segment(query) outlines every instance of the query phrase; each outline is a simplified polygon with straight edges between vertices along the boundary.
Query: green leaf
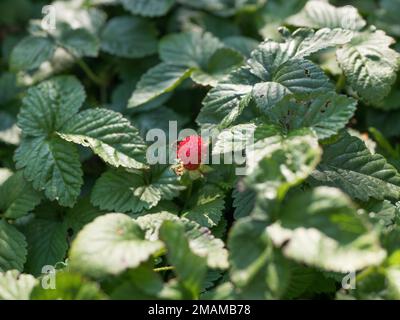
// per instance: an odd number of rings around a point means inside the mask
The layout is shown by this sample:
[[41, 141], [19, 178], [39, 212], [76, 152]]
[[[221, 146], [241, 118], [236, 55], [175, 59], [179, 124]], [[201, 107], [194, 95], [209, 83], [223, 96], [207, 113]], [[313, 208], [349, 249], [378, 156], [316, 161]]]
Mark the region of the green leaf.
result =
[[59, 76], [43, 82], [29, 89], [26, 96], [23, 100], [23, 104], [18, 117], [18, 125], [22, 130], [24, 134], [34, 136], [44, 136], [52, 133], [61, 128], [70, 117], [77, 113], [85, 99], [85, 93], [83, 87], [75, 77], [71, 76]]
[[145, 232], [146, 239], [153, 240], [159, 240], [159, 229], [164, 221], [170, 221], [178, 223], [182, 223], [185, 227], [185, 232], [187, 236], [191, 250], [197, 255], [207, 258], [207, 263], [209, 268], [228, 269], [228, 253], [224, 247], [224, 244], [222, 240], [215, 238], [207, 228], [201, 226], [195, 222], [184, 218], [180, 218], [173, 214], [166, 212], [159, 212], [161, 213], [148, 214], [138, 217], [136, 221]]
[[258, 30], [263, 39], [271, 39], [276, 40], [281, 38], [280, 27], [285, 23], [285, 19], [301, 10], [307, 2], [308, 0], [287, 1], [279, 0], [267, 1], [266, 5], [260, 10], [260, 21]]
[[387, 227], [395, 225], [395, 221], [400, 215], [400, 208], [392, 204], [389, 200], [380, 201], [372, 200], [362, 206], [369, 214], [370, 219], [374, 222], [381, 223]]
[[286, 137], [278, 135], [268, 137], [255, 143], [254, 147], [247, 153], [246, 157], [248, 162], [245, 180], [246, 185], [256, 191], [260, 197], [267, 199], [282, 199], [290, 187], [294, 186], [308, 177], [318, 164], [321, 156], [321, 152], [316, 138], [313, 133], [308, 130], [293, 131]]
[[216, 15], [224, 17], [228, 17], [233, 15], [238, 12], [242, 11], [245, 12], [249, 11], [250, 12], [258, 10], [261, 6], [265, 4], [266, 0], [243, 0], [237, 1], [215, 0], [177, 0], [183, 4], [200, 10], [204, 10]]
[[215, 54], [217, 50], [223, 47], [222, 43], [210, 33], [192, 32], [188, 33], [171, 34], [165, 37], [160, 41], [159, 50], [160, 58], [166, 63], [192, 68], [206, 69], [211, 57]]
[[242, 64], [243, 60], [243, 56], [238, 52], [229, 48], [220, 48], [211, 56], [206, 67], [203, 69], [198, 69], [194, 70], [191, 76], [193, 81], [200, 84], [205, 86], [209, 85], [212, 86], [216, 86], [218, 82], [224, 80], [227, 76], [229, 72], [238, 67]]
[[20, 232], [13, 226], [9, 224], [4, 220], [0, 220], [0, 272], [3, 272], [14, 269], [21, 271], [23, 270], [23, 267], [26, 260], [27, 251], [26, 247], [27, 247], [25, 236]]
[[230, 36], [224, 38], [223, 41], [224, 45], [239, 52], [245, 57], [250, 57], [251, 52], [257, 47], [259, 43], [255, 40], [251, 38], [242, 36], [234, 36], [230, 35]]
[[38, 68], [42, 63], [50, 59], [53, 55], [56, 47], [53, 41], [50, 38], [29, 36], [20, 41], [14, 48], [11, 54], [10, 61], [10, 65], [13, 70], [30, 70]]
[[174, 4], [176, 0], [137, 0], [133, 1], [129, 0], [121, 0], [122, 4], [126, 10], [129, 10], [132, 14], [145, 16], [149, 17], [153, 17], [165, 15]]
[[166, 200], [170, 200], [177, 196], [184, 187], [180, 183], [178, 178], [174, 172], [168, 167], [153, 167], [151, 172], [138, 171], [138, 170], [129, 172], [121, 170], [116, 170], [108, 171], [101, 176], [97, 181], [93, 189], [91, 197], [91, 202], [103, 210], [112, 210], [118, 212], [125, 212], [138, 213], [144, 210], [150, 209], [157, 205], [161, 199]]
[[34, 190], [30, 184], [25, 181], [23, 177], [22, 172], [16, 172], [3, 183], [0, 187], [0, 211], [3, 212], [4, 217], [10, 219], [16, 219], [21, 217], [27, 214], [32, 210], [39, 204], [41, 200], [41, 196], [38, 192]]
[[252, 58], [248, 61], [252, 66], [251, 71], [259, 76], [263, 81], [256, 84], [253, 88], [252, 94], [257, 104], [263, 113], [267, 113], [270, 108], [275, 104], [281, 101], [285, 96], [290, 95], [298, 99], [310, 98], [327, 91], [331, 91], [333, 88], [328, 78], [318, 66], [309, 61], [305, 60], [292, 59], [280, 65], [275, 68], [276, 61], [274, 61], [271, 70], [266, 60], [270, 60], [274, 58], [269, 57], [268, 47], [259, 47], [259, 49], [252, 53]]
[[0, 168], [0, 185], [2, 185], [7, 179], [13, 175], [13, 172], [10, 170], [6, 168]]
[[361, 219], [356, 209], [345, 195], [336, 188], [320, 187], [294, 196], [281, 208], [279, 222], [267, 228], [268, 235], [272, 238], [275, 245], [282, 248], [284, 255], [294, 260], [330, 271], [343, 272], [355, 271], [371, 265], [377, 265], [385, 258], [386, 253], [380, 246], [377, 234]]
[[206, 186], [199, 191], [194, 198], [190, 200], [189, 204], [190, 208], [186, 211], [183, 212], [182, 216], [188, 219], [196, 222], [202, 226], [210, 228], [218, 225], [223, 214], [223, 211], [225, 207], [224, 194], [219, 188], [212, 187], [210, 186]]
[[120, 17], [115, 17], [108, 22], [103, 31], [101, 37], [101, 49], [109, 53], [120, 57], [129, 58], [138, 58], [150, 55], [157, 52], [157, 31], [152, 23], [145, 19], [139, 17], [124, 16]]
[[11, 270], [4, 273], [0, 273], [0, 300], [28, 300], [30, 296], [31, 291], [37, 282], [37, 281], [32, 275], [26, 274], [21, 274], [16, 270]]
[[264, 222], [256, 221], [246, 218], [238, 221], [234, 226], [229, 236], [228, 245], [230, 252], [230, 257], [229, 257], [231, 266], [230, 273], [232, 281], [240, 287], [244, 286], [250, 282], [262, 268], [264, 268], [271, 254], [271, 244], [267, 236], [266, 229], [266, 225]]
[[143, 168], [147, 167], [145, 154], [146, 150], [146, 146], [144, 142], [141, 138], [137, 129], [131, 125], [129, 121], [120, 114], [106, 109], [98, 108], [96, 109], [89, 109], [81, 112], [70, 119], [59, 131], [60, 137], [68, 141], [83, 145], [90, 148], [106, 162], [116, 167], [122, 166], [128, 168]]
[[99, 217], [84, 227], [73, 241], [69, 256], [71, 269], [91, 276], [97, 278], [112, 274], [116, 275], [129, 268], [135, 268], [155, 254], [163, 248], [163, 244], [159, 241], [151, 241], [145, 240], [144, 233], [138, 224], [127, 215], [116, 213], [111, 213]]
[[0, 76], [0, 87], [4, 89], [0, 92], [0, 103], [1, 105], [5, 104], [9, 102], [16, 97], [20, 90], [18, 85], [17, 82], [17, 78], [16, 74], [7, 72], [3, 72]]
[[82, 228], [87, 224], [93, 221], [94, 219], [103, 214], [103, 212], [96, 208], [90, 203], [90, 198], [86, 197], [79, 200], [73, 208], [68, 209], [67, 214], [66, 212], [64, 223], [66, 227], [68, 233], [74, 237], [75, 237]]
[[389, 47], [395, 42], [394, 39], [388, 36], [382, 31], [379, 30], [374, 32], [365, 32], [360, 34], [352, 40], [350, 44], [346, 45], [337, 51], [337, 58], [349, 84], [360, 96], [365, 101], [371, 103], [378, 103], [389, 94], [392, 84], [395, 82], [400, 63], [400, 57], [399, 53]]
[[[21, 135], [21, 131], [16, 124], [16, 118], [8, 113], [0, 111], [0, 141], [8, 144], [17, 145], [20, 143]], [[0, 86], [1, 88], [1, 84], [0, 82]], [[4, 90], [8, 90], [7, 88]]]
[[352, 197], [366, 202], [369, 198], [374, 198], [380, 200], [387, 198], [394, 199], [398, 199], [400, 195], [400, 176], [396, 169], [386, 161], [384, 157], [378, 154], [371, 154], [363, 141], [344, 132], [339, 137], [335, 143], [325, 146], [322, 160], [316, 171], [312, 173], [313, 183], [320, 185], [325, 185], [339, 188]]
[[257, 82], [257, 78], [251, 74], [248, 67], [243, 67], [235, 71], [233, 71], [229, 77], [210, 90], [202, 102], [203, 106], [196, 120], [200, 125], [211, 124], [217, 124], [223, 127], [229, 126], [240, 115], [243, 110], [250, 102], [253, 85]]
[[[297, 43], [293, 44], [277, 43], [269, 40], [264, 42], [252, 52], [251, 57], [247, 62], [246, 66], [232, 72], [228, 77], [209, 92], [203, 101], [203, 107], [196, 121], [201, 124], [219, 124], [223, 127], [228, 126], [240, 115], [245, 107], [249, 105], [252, 96], [262, 112], [267, 114], [270, 108], [287, 96], [292, 96], [298, 99], [308, 99], [327, 91], [333, 91], [333, 87], [328, 78], [320, 68], [310, 61], [295, 57], [296, 51], [288, 52], [288, 46], [296, 47]], [[312, 49], [306, 42], [304, 49], [300, 48], [299, 54], [305, 56], [308, 48], [309, 52], [313, 52], [316, 48]]]
[[79, 194], [82, 183], [82, 170], [80, 165], [78, 152], [75, 146], [55, 136], [49, 139], [40, 137], [24, 139], [15, 154], [16, 165], [17, 169], [23, 169], [24, 177], [33, 183], [33, 187], [37, 190], [44, 190], [45, 196], [51, 200], [57, 200], [62, 206], [73, 206]]
[[316, 269], [307, 267], [297, 264], [291, 264], [290, 277], [287, 289], [284, 296], [284, 299], [293, 299], [307, 297], [311, 294], [312, 297], [314, 294], [325, 293], [333, 293], [337, 290], [336, 288], [336, 284], [334, 279], [325, 277], [323, 273]]
[[67, 240], [67, 231], [64, 224], [61, 222], [51, 220], [39, 219], [33, 219], [26, 227], [24, 233], [26, 237], [28, 245], [28, 252], [27, 261], [24, 269], [33, 275], [38, 276], [42, 274], [42, 268], [47, 265], [52, 266], [56, 265], [56, 263], [64, 261], [68, 247]]
[[329, 29], [331, 28], [324, 28], [317, 31], [311, 29], [301, 28], [295, 31], [286, 41], [284, 45], [286, 48], [288, 56], [289, 55], [296, 58], [306, 58], [312, 55], [328, 48], [343, 45], [351, 41], [355, 34], [355, 32], [339, 28]]
[[315, 131], [319, 139], [326, 139], [338, 133], [348, 122], [353, 116], [356, 109], [356, 100], [343, 95], [339, 95], [333, 92], [323, 94], [310, 101], [299, 103], [292, 100], [286, 99], [274, 106], [268, 115], [272, 122], [282, 126], [289, 131], [304, 128], [309, 128]]
[[100, 47], [100, 43], [97, 37], [90, 32], [86, 29], [82, 28], [73, 29], [67, 24], [58, 24], [57, 28], [61, 29], [56, 37], [58, 45], [64, 48], [71, 53], [76, 57], [97, 57]]
[[190, 68], [165, 63], [161, 63], [150, 69], [143, 75], [136, 88], [129, 100], [128, 104], [128, 108], [136, 107], [156, 98], [165, 93], [173, 90], [184, 80], [189, 77], [192, 71]]
[[235, 219], [243, 218], [249, 215], [253, 210], [255, 205], [256, 193], [251, 189], [246, 189], [243, 191], [239, 190], [240, 186], [237, 186], [234, 190], [232, 195], [234, 199], [233, 202], [233, 207], [235, 207], [235, 210], [234, 215]]
[[162, 299], [171, 299], [175, 300], [182, 299], [182, 294], [180, 288], [174, 285], [176, 283], [174, 280], [166, 284], [164, 283], [162, 278], [159, 273], [153, 271], [152, 265], [149, 263], [147, 264], [143, 264], [134, 269], [129, 270], [125, 275], [124, 280], [111, 293], [111, 299], [116, 300], [127, 300]]
[[169, 262], [175, 267], [174, 270], [183, 286], [191, 292], [194, 298], [198, 297], [206, 272], [206, 259], [195, 254], [190, 247], [189, 242], [185, 233], [185, 227], [181, 224], [177, 224], [176, 222], [168, 221], [164, 221], [160, 228], [159, 233], [160, 238], [165, 244], [167, 248], [167, 257]]
[[354, 7], [347, 5], [343, 7], [336, 7], [324, 1], [311, 0], [313, 1], [308, 1], [304, 8], [298, 13], [290, 17], [286, 20], [289, 24], [300, 27], [321, 28], [325, 27], [332, 28], [339, 28], [353, 30], [361, 30], [366, 24], [366, 23]]
[[104, 294], [97, 283], [91, 282], [81, 276], [82, 275], [62, 271], [55, 274], [55, 289], [45, 289], [40, 285], [36, 285], [33, 289], [31, 295], [31, 300], [101, 300], [105, 298]]
[[388, 283], [388, 287], [390, 295], [390, 299], [396, 299], [396, 300], [400, 299], [400, 287], [399, 283], [400, 277], [400, 269], [397, 265], [397, 267], [392, 267], [387, 269], [386, 271], [386, 275]]
[[230, 275], [232, 280], [238, 288], [238, 294], [241, 299], [268, 299], [281, 297], [287, 286], [290, 272], [288, 260], [286, 260], [278, 250], [274, 249], [266, 231], [266, 223], [263, 221], [257, 221], [249, 218], [245, 218], [238, 221], [233, 228], [228, 239], [228, 245], [230, 249], [230, 258], [231, 266]]

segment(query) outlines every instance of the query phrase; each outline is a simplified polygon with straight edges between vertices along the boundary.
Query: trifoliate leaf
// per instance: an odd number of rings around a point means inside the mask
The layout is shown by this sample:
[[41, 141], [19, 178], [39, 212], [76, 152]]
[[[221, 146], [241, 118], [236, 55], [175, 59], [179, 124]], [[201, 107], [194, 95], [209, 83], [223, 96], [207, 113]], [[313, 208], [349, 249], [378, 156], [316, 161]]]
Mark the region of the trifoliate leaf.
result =
[[67, 238], [67, 231], [64, 224], [62, 222], [42, 219], [34, 219], [27, 225], [24, 231], [28, 245], [28, 255], [25, 270], [32, 274], [37, 276], [42, 274], [42, 268], [46, 266], [53, 266], [58, 262], [63, 262], [68, 249]]
[[18, 125], [26, 135], [39, 136], [44, 136], [52, 133], [61, 128], [70, 117], [77, 113], [82, 104], [85, 99], [85, 93], [83, 88], [79, 81], [74, 77], [70, 76], [59, 76], [43, 82], [36, 86], [29, 89], [26, 96], [23, 100], [23, 104], [18, 119]]
[[97, 283], [91, 282], [81, 276], [81, 275], [69, 272], [62, 271], [55, 274], [55, 288], [44, 288], [40, 285], [36, 285], [33, 289], [31, 295], [31, 300], [101, 300], [105, 298], [104, 294]]
[[131, 58], [138, 58], [150, 55], [156, 53], [157, 49], [157, 32], [153, 24], [149, 21], [139, 17], [122, 16], [111, 19], [104, 28], [101, 38], [101, 44], [102, 50], [120, 57]]
[[59, 131], [59, 135], [64, 139], [90, 148], [106, 162], [116, 167], [122, 166], [128, 168], [147, 168], [145, 155], [146, 147], [145, 143], [141, 138], [137, 129], [131, 125], [129, 121], [120, 114], [110, 110], [98, 108], [85, 110], [71, 118]]
[[131, 97], [128, 103], [128, 108], [136, 107], [156, 98], [164, 93], [169, 92], [176, 88], [181, 82], [190, 76], [192, 70], [189, 68], [165, 63], [161, 63], [150, 69], [143, 75]]
[[176, 0], [134, 0], [136, 1], [128, 0], [121, 0], [122, 4], [126, 10], [129, 10], [132, 14], [145, 16], [152, 17], [165, 15], [174, 4]]
[[22, 272], [24, 264], [26, 260], [27, 251], [26, 247], [27, 247], [25, 236], [13, 226], [8, 223], [4, 220], [0, 220], [0, 272], [4, 272], [10, 270], [15, 269]]
[[0, 187], [0, 211], [3, 212], [4, 217], [10, 219], [16, 219], [28, 214], [32, 210], [40, 203], [41, 199], [40, 193], [33, 189], [31, 185], [25, 181], [21, 171], [15, 173], [3, 183]]
[[11, 54], [10, 61], [11, 68], [15, 70], [30, 70], [38, 68], [42, 63], [50, 59], [53, 55], [56, 47], [54, 43], [51, 39], [44, 37], [39, 37], [29, 36], [20, 41], [14, 48]]
[[[332, 90], [333, 88], [328, 78], [318, 66], [309, 61], [293, 59], [286, 62], [280, 65], [275, 68], [276, 61], [273, 61], [272, 70], [264, 59], [272, 59], [263, 55], [270, 54], [263, 51], [264, 47], [259, 47], [260, 52], [256, 51], [252, 54], [252, 58], [249, 60], [252, 66], [251, 71], [258, 76], [262, 77], [260, 82], [256, 84], [253, 88], [252, 94], [258, 106], [262, 112], [267, 113], [270, 108], [275, 104], [281, 101], [285, 96], [290, 95], [299, 99], [310, 98], [324, 92]], [[265, 50], [270, 50], [267, 46]]]
[[210, 59], [214, 55], [218, 49], [222, 48], [223, 44], [219, 40], [209, 33], [192, 32], [190, 33], [186, 33], [172, 34], [165, 37], [160, 41], [159, 51], [160, 57], [163, 61], [167, 63], [191, 68], [192, 67], [202, 69], [206, 69]]
[[11, 270], [4, 273], [0, 273], [0, 300], [29, 300], [31, 292], [37, 281], [32, 275], [26, 274], [21, 274], [15, 270]]
[[316, 171], [312, 173], [313, 182], [320, 185], [325, 185], [339, 188], [349, 195], [353, 198], [366, 201], [370, 198], [381, 200], [388, 198], [398, 199], [400, 195], [400, 176], [396, 169], [386, 161], [384, 157], [378, 154], [371, 154], [363, 141], [344, 132], [335, 143], [325, 146], [322, 159]]
[[[267, 40], [253, 51], [245, 67], [233, 72], [223, 81], [210, 91], [203, 101], [203, 107], [197, 119], [199, 124], [219, 124], [223, 127], [231, 124], [249, 103], [252, 96], [261, 110], [266, 115], [271, 107], [282, 100], [287, 96], [293, 96], [298, 99], [308, 99], [327, 91], [333, 91], [333, 87], [328, 78], [319, 67], [310, 61], [295, 57], [296, 51], [287, 52], [288, 45]], [[307, 43], [304, 48], [301, 54], [306, 55], [307, 49]], [[310, 52], [314, 51], [310, 47]]]
[[160, 239], [164, 241], [167, 249], [167, 258], [170, 264], [174, 265], [174, 271], [178, 277], [178, 279], [185, 288], [190, 291], [193, 297], [194, 298], [198, 297], [201, 287], [203, 281], [207, 270], [206, 259], [195, 254], [190, 247], [190, 245], [186, 234], [184, 225], [179, 223], [166, 220], [161, 226], [159, 232]]
[[282, 246], [282, 250], [285, 256], [303, 263], [330, 271], [343, 272], [355, 271], [371, 265], [377, 265], [385, 258], [386, 252], [380, 247], [377, 234], [372, 231], [362, 220], [348, 198], [336, 188], [321, 187], [316, 189], [295, 195], [281, 208], [279, 221], [266, 229], [276, 246]]
[[298, 13], [290, 17], [286, 20], [289, 24], [300, 27], [321, 28], [325, 27], [332, 28], [339, 28], [353, 30], [361, 30], [366, 24], [366, 23], [355, 8], [349, 5], [342, 7], [336, 7], [324, 1], [311, 0], [313, 1], [308, 1], [304, 8]]
[[374, 32], [365, 32], [360, 34], [349, 43], [337, 51], [337, 58], [349, 84], [360, 96], [364, 100], [369, 103], [379, 103], [383, 98], [389, 94], [392, 85], [396, 79], [397, 71], [400, 65], [400, 57], [399, 53], [389, 47], [394, 43], [394, 39], [388, 36], [382, 31], [379, 30]]
[[319, 139], [324, 139], [336, 134], [343, 129], [355, 112], [357, 102], [353, 99], [343, 95], [339, 95], [333, 92], [323, 94], [310, 101], [300, 103], [296, 103], [294, 100], [286, 99], [272, 108], [268, 115], [271, 120], [275, 123], [282, 126], [285, 130], [289, 131], [302, 128], [309, 128], [315, 131]]
[[56, 136], [47, 139], [43, 137], [29, 138], [24, 139], [15, 154], [16, 165], [17, 169], [23, 169], [24, 176], [27, 180], [32, 182], [35, 189], [40, 191], [44, 190], [45, 195], [51, 200], [57, 200], [62, 206], [72, 206], [75, 202], [79, 194], [82, 183], [82, 171], [79, 160], [79, 156], [76, 147]]
[[180, 218], [173, 214], [166, 212], [159, 212], [161, 213], [148, 214], [138, 217], [136, 221], [145, 232], [146, 239], [153, 240], [159, 240], [159, 229], [164, 221], [171, 221], [181, 223], [185, 226], [185, 233], [188, 239], [191, 250], [197, 255], [207, 258], [207, 263], [210, 268], [226, 269], [228, 266], [228, 253], [224, 246], [223, 241], [214, 237], [209, 229], [202, 227], [198, 224], [185, 218]]
[[144, 233], [138, 224], [127, 215], [116, 213], [111, 213], [97, 218], [82, 229], [72, 244], [69, 256], [71, 269], [75, 270], [93, 277], [102, 277], [108, 274], [118, 274], [129, 268], [135, 268], [155, 254], [163, 248], [163, 244], [159, 241], [153, 241], [145, 240]]
[[207, 187], [202, 188], [189, 203], [190, 209], [183, 212], [182, 216], [188, 219], [196, 222], [202, 226], [210, 228], [216, 226], [219, 222], [223, 213], [224, 207], [225, 207], [224, 194], [219, 188]]
[[175, 173], [168, 167], [154, 167], [150, 172], [140, 171], [135, 171], [129, 172], [121, 170], [114, 170], [104, 173], [97, 181], [93, 189], [91, 197], [91, 202], [103, 210], [111, 210], [119, 212], [123, 212], [138, 213], [145, 209], [149, 209], [157, 205], [161, 199], [170, 200], [177, 196], [184, 187], [180, 183]]

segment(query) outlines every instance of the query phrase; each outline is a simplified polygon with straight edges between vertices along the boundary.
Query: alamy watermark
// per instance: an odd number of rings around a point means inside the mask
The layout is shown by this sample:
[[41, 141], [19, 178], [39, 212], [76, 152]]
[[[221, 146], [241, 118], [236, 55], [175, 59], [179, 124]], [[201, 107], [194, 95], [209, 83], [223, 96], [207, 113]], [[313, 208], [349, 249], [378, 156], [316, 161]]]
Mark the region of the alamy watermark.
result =
[[[168, 164], [172, 165], [176, 164], [177, 160], [176, 150], [178, 141], [182, 141], [185, 137], [192, 136], [201, 136], [203, 144], [200, 152], [182, 152], [181, 160], [185, 162], [206, 164], [233, 164], [237, 165], [236, 172], [237, 175], [246, 175], [246, 167], [249, 163], [249, 159], [245, 156], [251, 152], [254, 144], [254, 130], [248, 127], [239, 128], [235, 129], [235, 135], [229, 129], [221, 131], [215, 128], [211, 129], [202, 129], [199, 133], [192, 129], [185, 129], [178, 131], [178, 126], [177, 121], [169, 121], [169, 127], [168, 132], [158, 128], [150, 129], [147, 133], [145, 138], [146, 142], [150, 144], [146, 153], [147, 162], [151, 165], [160, 164]], [[199, 153], [201, 157], [199, 160]]]
[[55, 6], [51, 5], [47, 5], [43, 7], [42, 8], [42, 14], [44, 15], [41, 21], [41, 25], [42, 29], [47, 31], [51, 31], [56, 29], [56, 10]]

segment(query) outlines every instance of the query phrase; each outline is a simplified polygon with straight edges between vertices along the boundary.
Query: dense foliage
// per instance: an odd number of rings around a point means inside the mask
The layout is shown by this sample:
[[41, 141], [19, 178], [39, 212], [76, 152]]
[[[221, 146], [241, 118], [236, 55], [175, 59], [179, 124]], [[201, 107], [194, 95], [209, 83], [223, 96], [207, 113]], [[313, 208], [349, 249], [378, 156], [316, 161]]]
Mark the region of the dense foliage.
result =
[[[325, 1], [285, 0], [75, 0], [50, 3], [56, 11], [55, 28], [44, 28], [42, 8], [47, 2], [38, 0], [1, 0], [0, 5], [0, 299], [368, 299], [400, 299], [400, 123], [399, 48], [395, 38], [400, 37], [400, 0]], [[244, 150], [228, 143], [232, 137], [244, 140], [242, 128], [254, 136], [254, 147], [244, 155], [251, 162], [243, 176], [236, 175], [235, 164], [212, 164], [177, 174], [172, 165], [148, 164], [146, 133], [153, 127], [168, 131], [169, 120], [176, 120], [179, 128], [219, 128], [212, 154]], [[54, 274], [49, 266], [56, 268], [56, 289], [45, 289]], [[341, 285], [355, 275], [350, 287]]]

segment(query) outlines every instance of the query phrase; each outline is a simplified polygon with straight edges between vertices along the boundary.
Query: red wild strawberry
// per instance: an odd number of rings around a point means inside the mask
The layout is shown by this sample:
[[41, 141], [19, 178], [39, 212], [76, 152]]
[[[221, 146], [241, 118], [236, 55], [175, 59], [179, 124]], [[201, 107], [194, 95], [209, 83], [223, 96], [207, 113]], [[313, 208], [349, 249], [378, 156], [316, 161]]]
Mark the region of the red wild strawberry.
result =
[[206, 145], [203, 142], [201, 136], [192, 135], [187, 137], [183, 140], [178, 143], [177, 150], [177, 157], [182, 163], [184, 168], [191, 171], [193, 170], [197, 170], [202, 162], [203, 162], [206, 155], [207, 149]]

